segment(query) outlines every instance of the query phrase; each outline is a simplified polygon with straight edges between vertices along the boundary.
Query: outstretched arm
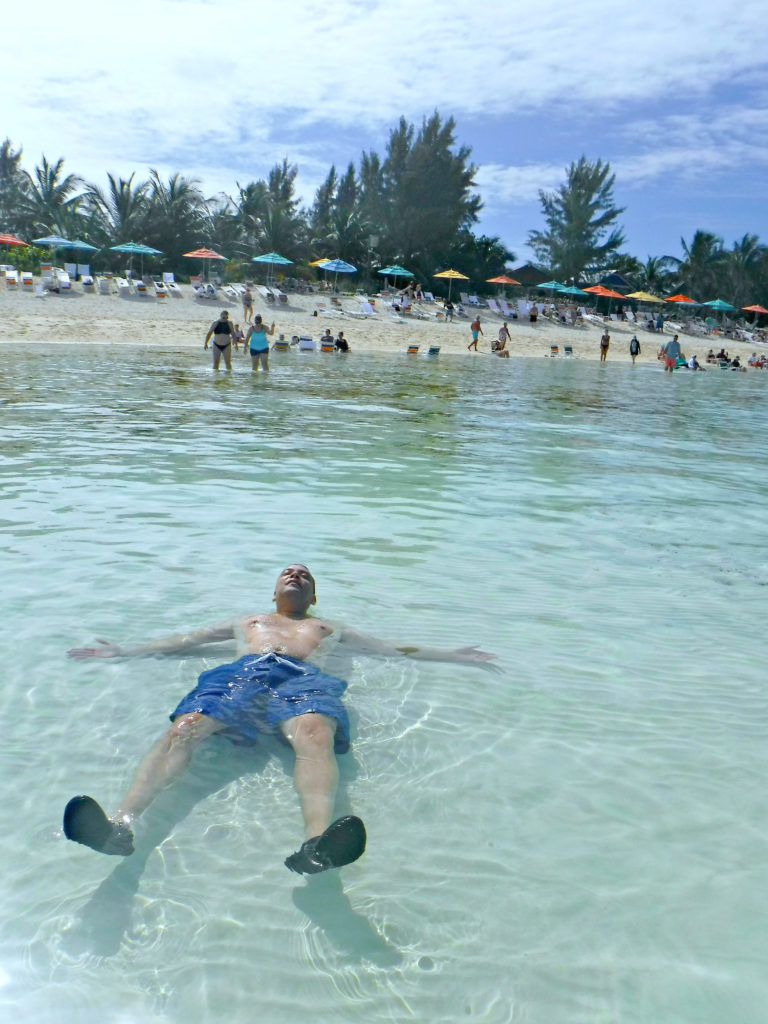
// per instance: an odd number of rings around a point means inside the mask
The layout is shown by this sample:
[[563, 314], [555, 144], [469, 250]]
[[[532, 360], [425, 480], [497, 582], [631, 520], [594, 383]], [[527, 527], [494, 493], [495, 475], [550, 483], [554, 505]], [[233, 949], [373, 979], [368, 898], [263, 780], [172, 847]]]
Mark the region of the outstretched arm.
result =
[[361, 653], [382, 656], [404, 656], [417, 660], [458, 663], [480, 664], [487, 668], [496, 668], [487, 664], [497, 656], [484, 651], [473, 645], [454, 649], [444, 649], [412, 644], [393, 644], [358, 632], [347, 627], [342, 627], [340, 641], [348, 645]]
[[214, 626], [205, 627], [186, 633], [169, 636], [145, 643], [120, 646], [99, 640], [100, 647], [75, 648], [67, 652], [69, 657], [78, 660], [94, 658], [133, 657], [160, 654], [179, 653], [206, 644], [234, 639], [236, 619], [232, 619]]

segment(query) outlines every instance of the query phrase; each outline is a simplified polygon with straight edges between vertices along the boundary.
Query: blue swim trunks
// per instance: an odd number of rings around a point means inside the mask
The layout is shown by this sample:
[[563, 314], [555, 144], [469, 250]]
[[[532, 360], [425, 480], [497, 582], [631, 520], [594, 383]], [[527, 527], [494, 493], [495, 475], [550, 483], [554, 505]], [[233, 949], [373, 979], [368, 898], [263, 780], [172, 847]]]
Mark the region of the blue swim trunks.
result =
[[194, 712], [202, 713], [224, 723], [230, 733], [255, 741], [265, 732], [282, 735], [278, 725], [283, 720], [311, 712], [321, 713], [332, 717], [337, 723], [334, 747], [336, 753], [346, 753], [350, 744], [349, 718], [340, 698], [346, 688], [346, 683], [340, 679], [322, 672], [313, 665], [291, 657], [270, 653], [265, 655], [247, 655], [232, 663], [228, 663], [202, 673], [194, 690], [185, 696], [169, 717], [173, 720], [178, 716]]

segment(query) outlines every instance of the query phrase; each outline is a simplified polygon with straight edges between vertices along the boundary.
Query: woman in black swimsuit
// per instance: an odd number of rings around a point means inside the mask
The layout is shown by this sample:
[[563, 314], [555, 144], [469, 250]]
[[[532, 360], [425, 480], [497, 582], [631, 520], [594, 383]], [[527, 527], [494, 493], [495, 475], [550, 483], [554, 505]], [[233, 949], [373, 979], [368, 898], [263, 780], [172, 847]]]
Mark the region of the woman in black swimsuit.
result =
[[231, 354], [234, 331], [233, 327], [229, 320], [228, 311], [224, 310], [219, 317], [211, 326], [207, 334], [204, 345], [204, 350], [208, 349], [209, 342], [213, 336], [213, 366], [214, 370], [218, 369], [222, 355], [224, 359], [227, 370], [231, 370]]

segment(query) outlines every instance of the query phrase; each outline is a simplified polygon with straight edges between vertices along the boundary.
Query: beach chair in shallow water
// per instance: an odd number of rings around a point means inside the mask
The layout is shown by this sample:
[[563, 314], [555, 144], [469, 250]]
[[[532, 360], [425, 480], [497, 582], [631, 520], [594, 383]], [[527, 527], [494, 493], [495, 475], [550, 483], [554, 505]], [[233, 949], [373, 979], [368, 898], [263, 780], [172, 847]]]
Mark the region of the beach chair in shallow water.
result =
[[407, 355], [414, 355], [418, 353], [419, 349], [419, 345], [415, 344], [410, 344], [407, 349]]
[[329, 339], [323, 338], [320, 345], [320, 351], [324, 353], [332, 353], [334, 350], [334, 339], [332, 338]]
[[298, 343], [298, 352], [316, 352], [316, 343], [311, 337], [305, 336], [300, 336]]
[[559, 355], [559, 346], [554, 344], [550, 345], [550, 357], [554, 358]]
[[285, 339], [283, 335], [281, 335], [278, 340], [275, 341], [272, 347], [274, 351], [279, 352], [283, 352], [290, 351], [290, 342]]
[[573, 347], [570, 345], [564, 345], [564, 356], [569, 357], [573, 357]]
[[440, 346], [436, 345], [431, 345], [428, 350], [427, 355], [431, 357], [435, 357], [439, 354], [440, 350]]

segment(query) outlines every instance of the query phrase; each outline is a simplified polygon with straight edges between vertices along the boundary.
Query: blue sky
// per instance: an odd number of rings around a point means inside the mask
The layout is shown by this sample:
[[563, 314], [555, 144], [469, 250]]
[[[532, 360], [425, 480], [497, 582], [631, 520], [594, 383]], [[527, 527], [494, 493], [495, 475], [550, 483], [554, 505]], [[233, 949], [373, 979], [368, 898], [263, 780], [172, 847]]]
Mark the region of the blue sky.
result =
[[649, 0], [634, 7], [583, 1], [445, 3], [365, 0], [292, 0], [133, 0], [129, 3], [37, 0], [30, 8], [16, 2], [4, 10], [0, 134], [24, 149], [23, 164], [30, 171], [43, 152], [52, 161], [64, 155], [66, 169], [103, 185], [106, 173], [146, 176], [149, 167], [195, 176], [209, 195], [261, 177], [283, 156], [299, 166], [299, 192], [307, 204], [332, 163], [343, 168], [367, 148], [383, 153], [389, 131], [401, 115], [416, 123], [436, 109], [457, 119], [457, 141], [470, 147], [484, 204], [478, 231], [499, 235], [521, 262], [531, 256], [525, 244], [528, 231], [542, 226], [537, 190], [557, 187], [568, 164], [583, 154], [611, 162], [629, 251], [643, 260], [649, 255], [680, 255], [680, 239], [701, 228], [720, 234], [728, 245], [748, 231], [768, 243], [768, 25], [764, 4]]

